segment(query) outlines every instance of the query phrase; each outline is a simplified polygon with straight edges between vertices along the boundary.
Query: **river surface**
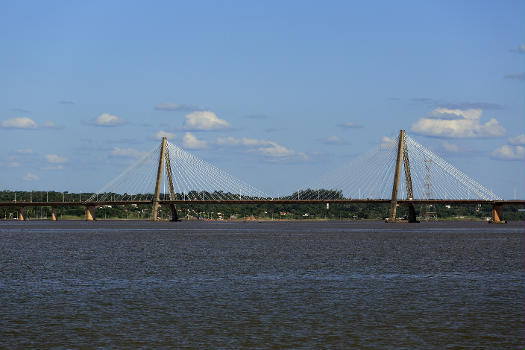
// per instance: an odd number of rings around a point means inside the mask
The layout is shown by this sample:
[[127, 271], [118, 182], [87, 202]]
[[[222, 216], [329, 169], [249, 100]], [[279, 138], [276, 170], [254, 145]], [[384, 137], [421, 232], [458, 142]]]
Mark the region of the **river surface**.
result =
[[31, 222], [0, 222], [0, 349], [405, 349], [522, 349], [525, 345], [525, 224], [493, 225], [479, 222], [469, 223], [386, 224], [381, 222], [191, 222], [170, 223], [133, 222]]

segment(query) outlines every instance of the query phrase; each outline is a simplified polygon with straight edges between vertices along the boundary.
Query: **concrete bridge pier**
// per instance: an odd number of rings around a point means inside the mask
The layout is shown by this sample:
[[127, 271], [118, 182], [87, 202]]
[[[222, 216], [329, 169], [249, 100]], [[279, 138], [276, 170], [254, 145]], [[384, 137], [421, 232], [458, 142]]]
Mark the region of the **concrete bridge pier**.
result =
[[25, 221], [24, 213], [25, 211], [25, 207], [19, 207], [18, 214], [18, 221]]
[[94, 221], [95, 219], [95, 215], [96, 207], [94, 206], [86, 206], [86, 221]]
[[177, 206], [174, 204], [170, 204], [171, 216], [171, 221], [180, 221], [179, 218], [179, 214], [177, 212]]
[[171, 212], [172, 217], [171, 220], [172, 222], [176, 222], [180, 221], [178, 217], [177, 209], [175, 204], [171, 204], [169, 205]]
[[502, 206], [499, 204], [493, 204], [492, 213], [492, 219], [488, 222], [491, 223], [497, 223], [495, 224], [508, 223], [504, 220], [503, 219], [502, 210]]
[[57, 221], [56, 211], [56, 207], [51, 207], [51, 221]]
[[408, 206], [409, 213], [408, 214], [408, 222], [411, 223], [419, 223], [419, 221], [417, 219], [416, 211], [414, 205], [411, 203], [409, 203]]

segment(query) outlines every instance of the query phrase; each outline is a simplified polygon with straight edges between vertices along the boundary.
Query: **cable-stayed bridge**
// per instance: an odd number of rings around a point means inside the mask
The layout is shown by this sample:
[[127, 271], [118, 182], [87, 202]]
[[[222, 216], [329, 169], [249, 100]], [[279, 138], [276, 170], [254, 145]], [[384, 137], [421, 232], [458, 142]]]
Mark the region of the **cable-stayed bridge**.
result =
[[[97, 207], [108, 205], [151, 205], [151, 219], [157, 221], [159, 206], [169, 206], [173, 221], [178, 221], [177, 205], [182, 203], [221, 204], [258, 204], [263, 203], [286, 204], [309, 203], [384, 203], [390, 206], [387, 222], [397, 222], [397, 206], [408, 206], [408, 222], [417, 222], [415, 205], [454, 204], [492, 204], [492, 222], [502, 222], [502, 205], [525, 205], [525, 200], [504, 201], [494, 193], [416, 141], [401, 130], [398, 137], [377, 147], [358, 157], [342, 168], [290, 195], [282, 197], [273, 197], [169, 142], [164, 137], [160, 144], [86, 200], [80, 203], [86, 207], [86, 220], [94, 220]], [[15, 206], [19, 208], [19, 220], [24, 220], [24, 208], [28, 206], [47, 206], [52, 208], [52, 220], [56, 220], [55, 207], [78, 206], [79, 202], [0, 202], [0, 206]]]

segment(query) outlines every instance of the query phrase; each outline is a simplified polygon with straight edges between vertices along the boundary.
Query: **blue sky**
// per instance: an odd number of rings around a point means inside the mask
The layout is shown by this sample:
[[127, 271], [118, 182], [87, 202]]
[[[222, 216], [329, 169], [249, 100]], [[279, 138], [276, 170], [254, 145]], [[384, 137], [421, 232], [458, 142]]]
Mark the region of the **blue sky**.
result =
[[153, 149], [160, 135], [270, 194], [291, 192], [381, 143], [384, 137], [394, 137], [401, 129], [501, 196], [525, 198], [525, 75], [525, 3], [521, 1], [379, 1], [375, 2], [249, 1], [136, 2], [126, 1], [54, 2], [19, 1], [0, 4], [0, 147], [0, 184], [3, 189], [20, 190], [96, 191], [147, 150]]

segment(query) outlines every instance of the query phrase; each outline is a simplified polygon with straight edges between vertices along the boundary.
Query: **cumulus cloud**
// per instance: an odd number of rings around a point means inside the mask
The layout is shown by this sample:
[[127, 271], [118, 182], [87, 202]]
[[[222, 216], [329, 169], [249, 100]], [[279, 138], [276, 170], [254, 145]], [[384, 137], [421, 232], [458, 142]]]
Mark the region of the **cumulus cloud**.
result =
[[23, 180], [28, 181], [35, 181], [39, 179], [40, 178], [36, 175], [30, 172], [28, 172], [24, 177], [23, 175]]
[[49, 163], [63, 163], [67, 162], [67, 158], [60, 156], [56, 154], [48, 154], [44, 156]]
[[111, 153], [112, 156], [126, 158], [140, 158], [146, 155], [148, 153], [131, 148], [124, 148], [114, 147], [114, 148]]
[[383, 136], [381, 141], [380, 148], [383, 149], [389, 149], [394, 146], [396, 145], [397, 140], [398, 139], [385, 136]]
[[47, 128], [54, 129], [60, 128], [53, 122], [48, 120], [49, 121], [45, 121], [42, 125], [43, 128]]
[[345, 129], [358, 128], [362, 128], [362, 126], [358, 124], [351, 122], [345, 122], [343, 123], [337, 124], [337, 126]]
[[271, 141], [258, 139], [248, 138], [244, 137], [240, 139], [242, 145], [251, 147], [260, 146], [273, 145], [277, 143]]
[[238, 139], [231, 136], [226, 137], [218, 137], [216, 143], [222, 146], [245, 146], [250, 152], [254, 152], [275, 160], [293, 159], [308, 160], [308, 156], [304, 153], [295, 151], [279, 144], [273, 141], [243, 137]]
[[504, 145], [494, 150], [491, 154], [492, 158], [500, 160], [517, 160], [521, 161], [525, 159], [525, 147], [521, 146], [514, 146]]
[[218, 145], [225, 146], [234, 146], [241, 145], [250, 147], [266, 145], [271, 145], [272, 141], [257, 139], [243, 137], [239, 139], [237, 139], [231, 136], [226, 136], [228, 137], [218, 137], [216, 142]]
[[235, 138], [231, 136], [226, 136], [228, 137], [218, 137], [216, 141], [217, 144], [221, 146], [235, 146], [240, 144], [241, 142], [240, 140]]
[[161, 130], [154, 135], [155, 139], [163, 139], [161, 138], [166, 137], [168, 139], [173, 139], [176, 135], [173, 133], [162, 130]]
[[199, 140], [196, 136], [189, 132], [186, 132], [183, 137], [182, 143], [184, 148], [189, 149], [202, 149], [207, 148], [208, 145], [206, 141], [202, 140]]
[[524, 81], [525, 79], [525, 73], [513, 73], [509, 74], [508, 74], [503, 78], [507, 79], [516, 80]]
[[474, 120], [476, 119], [480, 119], [482, 114], [482, 109], [470, 109], [464, 110], [460, 109], [440, 108], [436, 108], [429, 114], [435, 117], [439, 117], [443, 119], [452, 118], [461, 118]]
[[519, 136], [513, 137], [509, 139], [509, 143], [513, 145], [525, 145], [525, 134], [520, 134]]
[[35, 129], [38, 127], [36, 123], [31, 119], [27, 117], [17, 117], [15, 118], [11, 118], [4, 120], [0, 123], [1, 128], [20, 129]]
[[208, 111], [195, 111], [185, 116], [185, 120], [184, 127], [187, 130], [205, 131], [222, 130], [231, 128], [231, 126], [228, 122], [217, 117], [214, 112]]
[[501, 137], [505, 135], [506, 131], [495, 118], [491, 118], [487, 123], [481, 124], [482, 109], [470, 109], [464, 110], [458, 109], [438, 108], [433, 110], [430, 117], [420, 118], [416, 123], [411, 126], [411, 129], [414, 133], [422, 135], [450, 138], [469, 138], [492, 137]]
[[[276, 143], [274, 143], [268, 146], [262, 147], [261, 147], [257, 149], [261, 154], [266, 156], [273, 157], [281, 158], [285, 157], [289, 157], [293, 156], [298, 155], [298, 153], [291, 149], [285, 147]], [[303, 157], [305, 157], [306, 158], [304, 154]]]
[[322, 140], [323, 143], [328, 144], [336, 145], [339, 144], [343, 144], [344, 142], [345, 141], [336, 136], [330, 136], [325, 139]]
[[162, 103], [155, 106], [154, 108], [155, 110], [164, 111], [189, 111], [201, 109], [199, 107], [189, 104], [179, 104], [171, 102], [165, 102], [167, 103]]
[[106, 113], [103, 113], [93, 121], [93, 124], [97, 126], [111, 127], [123, 125], [125, 122], [125, 120], [117, 116]]

